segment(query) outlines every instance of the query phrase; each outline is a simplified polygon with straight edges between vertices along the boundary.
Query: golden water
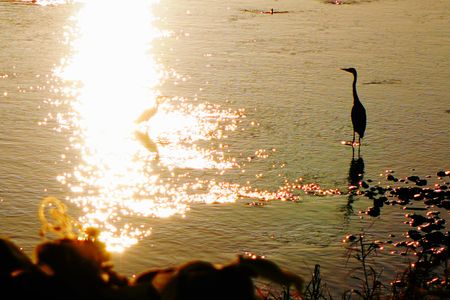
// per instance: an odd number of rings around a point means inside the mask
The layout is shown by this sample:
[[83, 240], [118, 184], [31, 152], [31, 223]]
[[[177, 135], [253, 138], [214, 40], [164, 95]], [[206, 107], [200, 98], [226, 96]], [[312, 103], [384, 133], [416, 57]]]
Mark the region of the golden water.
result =
[[[116, 267], [127, 274], [197, 259], [225, 262], [243, 251], [264, 255], [301, 274], [309, 275], [315, 263], [321, 263], [331, 285], [345, 286], [348, 271], [341, 267], [345, 260], [341, 239], [347, 233], [370, 227], [371, 219], [360, 220], [357, 211], [372, 205], [364, 198], [348, 195], [351, 148], [340, 143], [351, 138], [351, 77], [338, 68], [353, 66], [359, 70], [359, 95], [368, 112], [368, 126], [362, 149], [365, 177], [376, 180], [389, 168], [406, 176], [414, 172], [424, 175], [448, 168], [449, 89], [448, 85], [450, 53], [448, 1], [434, 1], [432, 6], [419, 1], [345, 1], [343, 6], [319, 1], [249, 2], [141, 0], [131, 2], [114, 1], [0, 1], [0, 147], [0, 225], [3, 232], [30, 252], [38, 242], [38, 206], [44, 196], [54, 196], [66, 203], [72, 216], [85, 227], [93, 226], [101, 228], [101, 238], [115, 254]], [[382, 215], [369, 229], [374, 235], [385, 237], [391, 232], [402, 233], [403, 212], [397, 208], [384, 208]], [[379, 259], [389, 275], [396, 270], [396, 264], [387, 256]], [[258, 13], [272, 8], [289, 13], [269, 15]]]

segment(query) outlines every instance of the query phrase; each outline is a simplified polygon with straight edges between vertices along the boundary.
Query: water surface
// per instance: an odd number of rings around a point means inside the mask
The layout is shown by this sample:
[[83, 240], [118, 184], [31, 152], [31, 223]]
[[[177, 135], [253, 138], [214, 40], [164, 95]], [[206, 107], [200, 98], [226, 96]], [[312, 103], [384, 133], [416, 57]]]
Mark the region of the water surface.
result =
[[[367, 198], [347, 194], [352, 156], [351, 147], [341, 145], [341, 141], [351, 139], [351, 75], [338, 69], [353, 66], [359, 71], [358, 93], [368, 113], [368, 125], [361, 153], [364, 163], [364, 178], [378, 180], [388, 170], [395, 170], [398, 176], [435, 174], [438, 170], [448, 169], [449, 87], [450, 70], [449, 5], [447, 1], [345, 1], [343, 6], [321, 1], [247, 2], [196, 1], [149, 0], [124, 4], [118, 1], [74, 2], [40, 2], [0, 1], [0, 148], [0, 222], [2, 234], [10, 237], [30, 253], [39, 241], [38, 207], [44, 196], [56, 196], [67, 205], [71, 215], [85, 226], [91, 225], [103, 228], [102, 237], [113, 251], [116, 269], [128, 275], [153, 267], [163, 267], [197, 258], [225, 264], [241, 253], [249, 252], [265, 256], [301, 275], [309, 276], [317, 262], [321, 264], [325, 280], [340, 293], [345, 289], [350, 268], [344, 268], [346, 259], [342, 236], [363, 229], [380, 238], [405, 230], [403, 211], [397, 207], [384, 207], [380, 218], [360, 218], [357, 212], [372, 205]], [[387, 279], [404, 265], [391, 255], [383, 255], [378, 259]], [[304, 187], [290, 190], [282, 189], [297, 180]], [[309, 187], [317, 187], [321, 196], [304, 193]], [[271, 9], [288, 13], [260, 14]], [[247, 205], [266, 200], [265, 205]]]

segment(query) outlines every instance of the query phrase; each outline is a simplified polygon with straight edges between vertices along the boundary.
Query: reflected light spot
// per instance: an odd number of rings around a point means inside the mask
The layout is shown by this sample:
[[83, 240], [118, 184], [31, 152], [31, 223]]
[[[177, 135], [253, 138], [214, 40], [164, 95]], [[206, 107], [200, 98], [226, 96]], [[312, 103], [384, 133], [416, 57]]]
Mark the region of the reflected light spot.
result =
[[[53, 92], [68, 100], [54, 100], [55, 107], [68, 102], [69, 112], [57, 114], [58, 131], [67, 130], [71, 133], [69, 151], [77, 153], [74, 157], [64, 153], [60, 158], [73, 167], [73, 171], [58, 175], [57, 179], [69, 188], [72, 194], [67, 199], [80, 208], [79, 222], [85, 227], [95, 227], [100, 229], [99, 239], [105, 242], [109, 251], [121, 252], [151, 234], [151, 221], [152, 217], [165, 218], [175, 215], [184, 216], [191, 202], [226, 202], [235, 201], [236, 195], [213, 184], [207, 185], [197, 193], [191, 194], [198, 181], [183, 170], [224, 170], [236, 166], [234, 159], [227, 159], [221, 150], [210, 149], [209, 141], [227, 138], [226, 132], [235, 130], [238, 118], [244, 113], [222, 109], [218, 106], [198, 102], [180, 97], [168, 97], [159, 94], [158, 89], [168, 74], [161, 65], [155, 62], [152, 46], [158, 39], [166, 36], [153, 25], [155, 18], [152, 13], [152, 7], [157, 1], [136, 0], [131, 2], [115, 1], [86, 1], [81, 4], [77, 15], [71, 18], [72, 25], [66, 28], [65, 42], [71, 47], [71, 55], [61, 60], [61, 65], [54, 69], [54, 73], [64, 87], [52, 87]], [[73, 166], [70, 159], [76, 161]]]
[[[254, 189], [249, 182], [243, 186], [232, 181], [244, 182], [248, 173], [239, 162], [240, 158], [229, 154], [231, 146], [226, 140], [237, 128], [245, 117], [245, 109], [233, 110], [181, 96], [161, 95], [158, 89], [172, 71], [167, 71], [164, 66], [157, 63], [153, 52], [153, 45], [166, 36], [154, 26], [155, 18], [152, 13], [152, 6], [157, 2], [150, 0], [112, 1], [87, 1], [80, 4], [78, 14], [71, 18], [65, 38], [71, 49], [70, 55], [62, 60], [60, 65], [54, 69], [55, 79], [49, 83], [53, 92], [61, 96], [52, 103], [58, 107], [68, 106], [67, 112], [47, 116], [60, 126], [54, 130], [69, 132], [67, 153], [61, 154], [61, 161], [67, 163], [68, 172], [58, 175], [57, 180], [71, 191], [66, 199], [80, 208], [78, 221], [84, 228], [93, 227], [100, 229], [99, 239], [105, 242], [109, 251], [121, 252], [150, 236], [153, 218], [166, 218], [177, 215], [184, 217], [191, 203], [230, 203], [244, 197], [262, 201], [298, 201], [302, 194], [322, 196], [340, 194], [340, 190], [323, 188], [316, 183], [303, 183], [300, 179], [293, 182], [286, 181], [274, 191]], [[252, 151], [250, 156], [242, 155], [242, 162], [248, 164], [267, 159], [277, 151], [273, 148]], [[258, 170], [256, 178], [261, 181], [269, 178], [264, 170]], [[249, 121], [249, 127], [257, 125]], [[286, 166], [280, 163], [280, 169]]]

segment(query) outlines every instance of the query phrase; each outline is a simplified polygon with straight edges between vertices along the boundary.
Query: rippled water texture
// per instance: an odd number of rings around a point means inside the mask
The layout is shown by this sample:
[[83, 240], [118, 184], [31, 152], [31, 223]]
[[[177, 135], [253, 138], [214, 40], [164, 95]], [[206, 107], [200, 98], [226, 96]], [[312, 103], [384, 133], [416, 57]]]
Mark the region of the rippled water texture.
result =
[[[375, 237], [385, 238], [391, 233], [400, 234], [405, 229], [403, 211], [397, 207], [384, 208], [380, 218], [359, 217], [358, 211], [371, 205], [367, 199], [348, 191], [360, 178], [381, 180], [387, 170], [395, 170], [397, 176], [436, 174], [438, 170], [449, 169], [450, 43], [448, 1], [341, 1], [290, 1], [276, 2], [140, 0], [129, 1], [0, 1], [0, 225], [2, 232], [30, 252], [39, 241], [38, 232], [40, 228], [37, 212], [42, 199], [47, 196], [57, 197], [67, 206], [69, 214], [83, 227], [94, 226], [102, 229], [101, 238], [115, 254], [116, 269], [128, 275], [153, 267], [163, 267], [193, 259], [227, 262], [240, 253], [248, 252], [263, 255], [302, 275], [309, 276], [317, 262], [322, 265], [324, 280], [341, 292], [347, 284], [348, 272], [342, 238], [345, 234], [363, 229]], [[368, 113], [368, 124], [359, 161], [352, 159], [352, 148], [341, 143], [351, 140], [352, 75], [339, 69], [354, 66], [358, 71], [358, 94]], [[378, 258], [388, 278], [403, 264], [388, 254]]]

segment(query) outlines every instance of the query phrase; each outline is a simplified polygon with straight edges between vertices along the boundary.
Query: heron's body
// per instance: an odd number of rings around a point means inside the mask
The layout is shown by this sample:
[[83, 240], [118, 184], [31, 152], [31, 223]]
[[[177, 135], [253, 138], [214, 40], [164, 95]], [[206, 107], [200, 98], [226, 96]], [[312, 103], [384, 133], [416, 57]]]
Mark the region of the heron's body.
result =
[[352, 73], [354, 75], [353, 86], [353, 106], [351, 112], [351, 117], [353, 128], [353, 145], [355, 142], [356, 134], [357, 132], [359, 137], [358, 142], [361, 146], [361, 139], [364, 138], [367, 120], [366, 111], [364, 107], [360, 101], [358, 96], [356, 86], [357, 78], [357, 74], [356, 69], [352, 68], [342, 69], [342, 70]]
[[150, 108], [144, 111], [135, 121], [137, 123], [141, 123], [150, 119], [156, 114], [158, 110], [158, 106], [157, 105], [155, 106]]
[[162, 96], [158, 96], [156, 99], [155, 105], [152, 107], [148, 109], [147, 109], [143, 112], [141, 114], [135, 121], [137, 123], [141, 123], [150, 120], [158, 111], [159, 104], [162, 102]]

